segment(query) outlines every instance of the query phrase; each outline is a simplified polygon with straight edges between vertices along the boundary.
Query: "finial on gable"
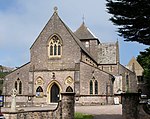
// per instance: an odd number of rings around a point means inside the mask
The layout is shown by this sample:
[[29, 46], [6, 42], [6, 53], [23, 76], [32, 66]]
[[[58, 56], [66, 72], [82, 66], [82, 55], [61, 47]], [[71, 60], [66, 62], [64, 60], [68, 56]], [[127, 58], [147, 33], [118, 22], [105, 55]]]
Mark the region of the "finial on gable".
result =
[[82, 21], [83, 19], [83, 25], [85, 22], [85, 17], [83, 13]]
[[58, 9], [56, 5], [54, 8], [54, 13], [58, 13]]

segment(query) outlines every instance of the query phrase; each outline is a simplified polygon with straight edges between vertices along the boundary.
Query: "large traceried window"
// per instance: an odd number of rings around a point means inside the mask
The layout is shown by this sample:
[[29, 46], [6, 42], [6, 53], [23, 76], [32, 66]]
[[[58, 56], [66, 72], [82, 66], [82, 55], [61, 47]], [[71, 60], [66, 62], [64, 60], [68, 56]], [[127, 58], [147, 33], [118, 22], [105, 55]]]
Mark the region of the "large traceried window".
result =
[[62, 53], [62, 42], [61, 38], [57, 35], [53, 35], [50, 39], [49, 44], [48, 51], [49, 49], [48, 54], [49, 52], [49, 57], [61, 57]]

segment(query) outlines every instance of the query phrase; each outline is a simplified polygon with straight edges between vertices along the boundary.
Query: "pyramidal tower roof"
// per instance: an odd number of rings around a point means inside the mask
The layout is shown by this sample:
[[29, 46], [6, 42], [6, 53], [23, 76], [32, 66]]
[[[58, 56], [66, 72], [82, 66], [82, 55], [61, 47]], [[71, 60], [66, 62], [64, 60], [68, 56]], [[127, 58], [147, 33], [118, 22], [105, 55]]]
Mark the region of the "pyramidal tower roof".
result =
[[97, 39], [97, 37], [92, 33], [88, 27], [86, 27], [84, 21], [81, 25], [74, 33], [79, 39]]

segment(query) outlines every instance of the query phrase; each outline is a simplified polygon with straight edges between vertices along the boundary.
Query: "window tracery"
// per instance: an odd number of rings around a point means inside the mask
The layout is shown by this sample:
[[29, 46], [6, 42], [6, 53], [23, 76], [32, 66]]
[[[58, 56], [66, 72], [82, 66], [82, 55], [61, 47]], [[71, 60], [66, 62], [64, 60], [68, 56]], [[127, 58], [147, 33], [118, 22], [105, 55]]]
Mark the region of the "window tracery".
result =
[[48, 51], [49, 49], [49, 56], [52, 57], [61, 57], [62, 51], [62, 43], [60, 37], [56, 35], [53, 35], [50, 39], [49, 46]]

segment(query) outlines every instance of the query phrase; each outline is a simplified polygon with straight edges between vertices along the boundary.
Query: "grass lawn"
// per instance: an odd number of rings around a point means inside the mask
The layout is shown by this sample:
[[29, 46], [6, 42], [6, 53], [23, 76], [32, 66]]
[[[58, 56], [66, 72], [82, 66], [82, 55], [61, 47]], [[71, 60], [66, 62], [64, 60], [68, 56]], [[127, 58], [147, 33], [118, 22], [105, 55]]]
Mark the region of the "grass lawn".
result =
[[93, 119], [93, 116], [91, 115], [80, 113], [76, 112], [75, 115], [75, 119]]

